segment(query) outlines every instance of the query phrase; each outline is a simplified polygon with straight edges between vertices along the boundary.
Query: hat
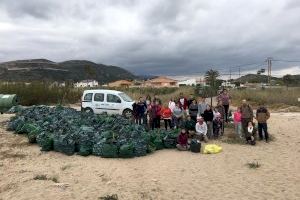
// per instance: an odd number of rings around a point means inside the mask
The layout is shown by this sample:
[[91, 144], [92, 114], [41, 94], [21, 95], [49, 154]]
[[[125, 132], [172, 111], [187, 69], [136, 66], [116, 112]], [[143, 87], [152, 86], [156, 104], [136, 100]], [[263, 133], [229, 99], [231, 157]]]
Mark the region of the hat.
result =
[[203, 120], [203, 118], [201, 117], [197, 117], [197, 121]]

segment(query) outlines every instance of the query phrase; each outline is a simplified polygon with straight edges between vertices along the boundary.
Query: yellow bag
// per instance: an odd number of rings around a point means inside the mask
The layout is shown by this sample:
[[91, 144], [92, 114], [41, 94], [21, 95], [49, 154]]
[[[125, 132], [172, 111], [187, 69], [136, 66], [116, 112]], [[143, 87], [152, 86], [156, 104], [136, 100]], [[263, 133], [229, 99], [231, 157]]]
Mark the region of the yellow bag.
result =
[[222, 147], [218, 145], [214, 144], [209, 144], [205, 146], [204, 150], [204, 154], [214, 154], [218, 153], [222, 151]]

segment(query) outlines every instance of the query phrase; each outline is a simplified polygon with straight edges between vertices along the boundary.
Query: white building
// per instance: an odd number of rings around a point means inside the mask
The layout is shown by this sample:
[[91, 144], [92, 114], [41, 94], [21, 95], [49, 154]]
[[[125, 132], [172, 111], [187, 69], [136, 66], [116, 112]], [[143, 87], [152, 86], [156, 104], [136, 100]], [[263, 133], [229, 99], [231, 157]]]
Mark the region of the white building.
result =
[[83, 80], [79, 82], [76, 82], [74, 85], [74, 87], [80, 88], [78, 87], [96, 87], [100, 84], [97, 83], [99, 82], [95, 80]]
[[221, 86], [223, 87], [230, 88], [234, 88], [237, 86], [229, 81], [224, 81], [226, 82], [222, 82]]
[[181, 76], [168, 76], [168, 77], [178, 81], [178, 86], [185, 86], [183, 85], [190, 86], [194, 86], [199, 85], [203, 86], [207, 85], [205, 79], [206, 78], [202, 75], [183, 75]]
[[194, 78], [190, 79], [189, 79], [178, 81], [177, 85], [180, 86], [196, 86], [197, 84], [197, 80]]

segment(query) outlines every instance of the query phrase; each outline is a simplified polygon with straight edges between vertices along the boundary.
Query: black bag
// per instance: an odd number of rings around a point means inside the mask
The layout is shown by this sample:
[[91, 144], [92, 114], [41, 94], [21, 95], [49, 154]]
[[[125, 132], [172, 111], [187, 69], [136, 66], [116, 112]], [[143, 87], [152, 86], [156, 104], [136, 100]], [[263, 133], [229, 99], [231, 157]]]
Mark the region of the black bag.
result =
[[190, 148], [191, 152], [196, 153], [200, 153], [201, 148], [201, 144], [200, 141], [196, 140], [197, 139], [192, 139], [191, 141]]

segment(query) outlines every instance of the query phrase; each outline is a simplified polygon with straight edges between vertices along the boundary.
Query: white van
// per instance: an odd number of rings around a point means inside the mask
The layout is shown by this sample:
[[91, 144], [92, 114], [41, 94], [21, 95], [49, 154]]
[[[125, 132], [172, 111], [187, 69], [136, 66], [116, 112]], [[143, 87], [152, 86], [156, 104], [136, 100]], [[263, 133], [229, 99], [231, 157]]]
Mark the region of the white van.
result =
[[102, 113], [113, 114], [119, 114], [128, 117], [132, 116], [132, 106], [134, 102], [128, 95], [123, 92], [118, 91], [114, 90], [109, 90], [98, 89], [94, 90], [85, 90], [82, 97], [81, 102], [81, 111], [90, 112], [92, 112], [98, 114]]

